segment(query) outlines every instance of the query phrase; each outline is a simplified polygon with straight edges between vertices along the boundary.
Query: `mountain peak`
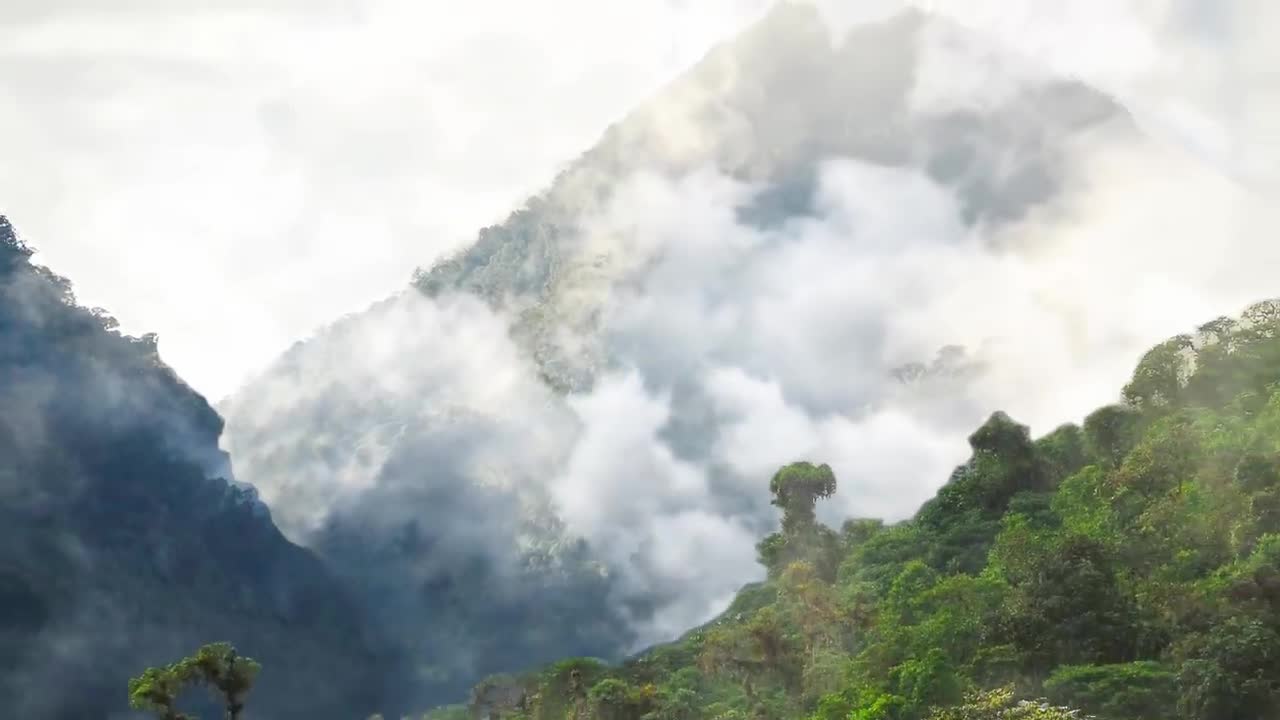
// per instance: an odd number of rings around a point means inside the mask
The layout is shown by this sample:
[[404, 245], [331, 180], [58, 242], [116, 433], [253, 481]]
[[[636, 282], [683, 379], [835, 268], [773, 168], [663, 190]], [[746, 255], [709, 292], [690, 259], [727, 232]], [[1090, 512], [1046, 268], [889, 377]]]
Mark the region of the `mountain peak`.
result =
[[[722, 545], [719, 538], [753, 534], [773, 521], [772, 509], [737, 462], [716, 455], [735, 434], [735, 408], [716, 405], [729, 384], [777, 404], [779, 412], [831, 418], [878, 400], [883, 306], [868, 307], [823, 337], [797, 341], [798, 316], [829, 316], [833, 304], [869, 301], [836, 293], [867, 275], [856, 245], [866, 245], [868, 262], [902, 244], [994, 242], [988, 229], [1011, 225], [1063, 193], [1065, 159], [1079, 135], [1123, 113], [1078, 82], [1029, 72], [974, 100], [937, 93], [936, 81], [966, 63], [988, 69], [986, 40], [912, 10], [853, 26], [835, 43], [828, 20], [811, 4], [783, 3], [638, 107], [503, 223], [480, 229], [472, 246], [414, 274], [414, 290], [318, 334], [223, 405], [238, 475], [257, 486], [287, 525], [286, 512], [320, 520], [306, 542], [362, 589], [389, 626], [402, 628], [406, 654], [437, 669], [441, 685], [423, 688], [423, 698], [447, 692], [476, 670], [497, 671], [567, 652], [612, 657], [697, 624], [756, 569], [750, 557], [706, 555], [676, 569], [671, 532], [689, 533], [679, 546]], [[535, 547], [571, 548], [567, 584], [500, 568], [543, 566]], [[839, 264], [847, 277], [828, 275], [813, 297], [787, 294], [820, 265]], [[536, 636], [515, 600], [532, 597], [548, 612]], [[812, 356], [822, 355], [855, 377], [824, 384]], [[435, 655], [457, 635], [467, 642], [466, 662]], [[578, 608], [566, 614], [556, 593], [572, 587]], [[828, 250], [820, 261], [804, 253], [814, 244]], [[530, 543], [526, 527], [548, 528]], [[796, 303], [777, 311], [776, 295]], [[468, 409], [444, 420], [441, 409]], [[495, 489], [493, 473], [510, 478]], [[849, 340], [865, 329], [869, 342]]]

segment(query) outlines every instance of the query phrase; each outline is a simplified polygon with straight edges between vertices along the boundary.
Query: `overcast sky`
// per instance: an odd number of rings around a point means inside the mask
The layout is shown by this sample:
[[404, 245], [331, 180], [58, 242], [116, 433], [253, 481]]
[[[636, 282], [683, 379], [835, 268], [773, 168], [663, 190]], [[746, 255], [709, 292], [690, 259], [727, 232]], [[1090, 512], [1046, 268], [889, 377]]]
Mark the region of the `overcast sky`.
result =
[[[476, 0], [465, 3], [424, 0], [6, 0], [0, 4], [0, 94], [0, 205], [48, 265], [72, 279], [83, 302], [109, 308], [130, 332], [159, 332], [162, 355], [211, 400], [220, 398], [312, 329], [402, 286], [413, 268], [466, 241], [479, 226], [497, 220], [598, 137], [606, 126], [765, 9], [767, 0]], [[1279, 126], [1276, 45], [1260, 40], [1280, 29], [1271, 0], [921, 0], [920, 5], [956, 15], [1064, 71], [1075, 73], [1121, 96], [1155, 133], [1264, 193], [1274, 191]], [[885, 13], [895, 2], [831, 3], [830, 16], [839, 24]]]

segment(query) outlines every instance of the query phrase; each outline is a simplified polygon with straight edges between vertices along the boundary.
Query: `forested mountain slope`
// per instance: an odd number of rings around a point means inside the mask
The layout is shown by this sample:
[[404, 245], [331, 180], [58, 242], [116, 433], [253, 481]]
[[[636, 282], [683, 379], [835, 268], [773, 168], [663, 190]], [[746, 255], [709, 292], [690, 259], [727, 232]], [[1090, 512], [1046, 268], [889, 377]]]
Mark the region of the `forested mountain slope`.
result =
[[[975, 720], [1096, 716], [1108, 720], [1257, 720], [1280, 715], [1280, 300], [1254, 304], [1238, 319], [1220, 318], [1155, 347], [1140, 360], [1120, 402], [1038, 438], [1001, 412], [970, 435], [971, 457], [911, 519], [895, 524], [852, 518], [837, 530], [815, 521], [814, 505], [837, 490], [830, 467], [799, 463], [783, 467], [769, 483], [783, 526], [756, 546], [768, 580], [743, 589], [725, 615], [679, 640], [616, 666], [570, 659], [528, 676], [495, 678], [476, 688], [470, 709], [478, 717], [649, 719], [812, 717], [816, 720]], [[443, 709], [434, 715], [451, 718], [462, 709]]]
[[312, 553], [287, 542], [252, 489], [235, 482], [217, 442], [223, 422], [210, 406], [158, 359], [155, 337], [134, 338], [120, 334], [106, 313], [77, 306], [68, 281], [28, 261], [31, 254], [0, 215], [0, 706], [5, 717], [55, 720], [124, 717], [128, 706], [125, 682], [144, 667], [186, 653], [211, 638], [230, 640], [270, 665], [252, 718], [351, 718], [376, 707], [381, 677], [390, 668], [368, 642], [359, 616], [343, 590]]
[[[652, 241], [627, 237], [627, 228], [597, 227], [614, 202], [636, 200], [625, 192], [637, 176], [681, 178], [710, 169], [751, 185], [755, 193], [736, 210], [740, 223], [771, 230], [824, 214], [823, 174], [832, 160], [851, 159], [881, 167], [917, 169], [931, 180], [955, 190], [963, 223], [988, 230], [1020, 219], [1061, 192], [1074, 144], [1096, 133], [1138, 136], [1124, 108], [1090, 86], [1040, 70], [943, 18], [908, 10], [881, 22], [856, 26], [836, 40], [816, 9], [803, 2], [781, 2], [759, 24], [719, 48], [659, 96], [608, 129], [599, 143], [502, 224], [481, 230], [475, 242], [449, 259], [418, 271], [413, 284], [426, 295], [459, 290], [477, 295], [516, 314], [515, 330], [553, 387], [579, 390], [590, 386], [599, 372], [629, 358], [611, 334], [609, 304], [619, 290], [645, 284], [662, 255]], [[955, 72], [974, 72], [971, 64], [995, 59], [1010, 64], [1009, 90], [960, 98], [931, 96], [935, 63], [953, 61]], [[954, 57], [938, 57], [941, 45], [961, 48]]]
[[[938, 54], [938, 48], [985, 48], [983, 38], [912, 11], [835, 38], [812, 6], [785, 3], [619, 123], [540, 194], [457, 254], [417, 273], [411, 288], [304, 341], [221, 406], [237, 475], [260, 489], [289, 537], [315, 550], [365, 594], [361, 601], [405, 646], [420, 682], [418, 707], [461, 695], [477, 677], [579, 653], [615, 659], [709, 618], [755, 568], [733, 538], [754, 536], [770, 524], [768, 500], [741, 458], [720, 456], [738, 410], [721, 406], [720, 392], [743, 376], [775, 378], [786, 401], [825, 415], [883, 403], [899, 388], [881, 346], [855, 335], [887, 321], [882, 307], [855, 308], [818, 296], [798, 311], [771, 297], [798, 284], [777, 276], [825, 239], [805, 234], [836, 216], [849, 196], [873, 213], [869, 232], [826, 254], [852, 276], [875, 271], [856, 258], [862, 242], [875, 259], [878, 245], [973, 244], [985, 253], [1018, 252], [1000, 232], [1064, 194], [1074, 147], [1098, 136], [1138, 137], [1125, 112], [1107, 97], [1075, 81], [1033, 71], [977, 102], [956, 101], [933, 88], [941, 65], [975, 61]], [[848, 310], [825, 334], [819, 368], [810, 341], [779, 313], [816, 316], [837, 305]], [[937, 200], [942, 210], [914, 207], [921, 226], [880, 233], [881, 208]], [[928, 336], [905, 359], [926, 360], [951, 339]], [[686, 562], [676, 559], [701, 543], [729, 549]], [[820, 387], [822, 373], [843, 367], [843, 386]], [[937, 366], [943, 376], [964, 366], [952, 351]], [[724, 193], [733, 212], [703, 218]], [[868, 194], [882, 186], [909, 196], [883, 200]], [[663, 305], [689, 297], [695, 312]], [[842, 194], [845, 182], [867, 183], [868, 189]]]

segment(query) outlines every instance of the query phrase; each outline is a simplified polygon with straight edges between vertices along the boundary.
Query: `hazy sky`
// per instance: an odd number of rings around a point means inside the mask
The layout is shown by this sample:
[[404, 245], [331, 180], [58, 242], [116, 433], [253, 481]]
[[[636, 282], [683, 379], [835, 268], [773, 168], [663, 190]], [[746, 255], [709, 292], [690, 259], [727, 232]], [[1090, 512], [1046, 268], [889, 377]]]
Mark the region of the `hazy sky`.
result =
[[[0, 93], [0, 205], [47, 264], [72, 279], [83, 302], [109, 308], [130, 332], [159, 332], [162, 355], [211, 400], [223, 397], [297, 338], [402, 286], [413, 268], [466, 241], [477, 227], [499, 219], [599, 136], [602, 129], [763, 10], [767, 0], [477, 0], [465, 3], [422, 0], [6, 0], [0, 4]], [[1274, 182], [1277, 116], [1274, 44], [1257, 41], [1279, 26], [1270, 0], [1042, 0], [921, 0], [921, 4], [966, 19], [1062, 70], [1083, 75], [1130, 101], [1155, 131], [1250, 181]], [[887, 11], [896, 2], [830, 3], [833, 20], [846, 23]]]
[[222, 0], [136, 0], [101, 4], [84, 0], [6, 0], [0, 4], [0, 96], [0, 208], [41, 252], [39, 260], [73, 279], [82, 302], [108, 307], [130, 332], [159, 332], [162, 355], [196, 387], [215, 400], [310, 330], [402, 287], [414, 267], [465, 241], [550, 180], [559, 166], [594, 143], [605, 127], [702, 55], [714, 40], [742, 25], [763, 2], [735, 0], [600, 2], [592, 0], [442, 2], [437, 0]]

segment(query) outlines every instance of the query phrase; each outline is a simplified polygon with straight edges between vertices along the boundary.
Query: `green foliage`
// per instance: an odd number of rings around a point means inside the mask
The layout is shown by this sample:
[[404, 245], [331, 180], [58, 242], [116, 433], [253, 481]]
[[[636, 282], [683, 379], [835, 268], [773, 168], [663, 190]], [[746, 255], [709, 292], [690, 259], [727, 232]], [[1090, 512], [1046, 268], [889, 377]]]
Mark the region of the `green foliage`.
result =
[[838, 569], [840, 549], [838, 535], [830, 529], [816, 522], [816, 500], [830, 497], [836, 491], [836, 479], [830, 467], [824, 464], [817, 466], [807, 462], [797, 462], [781, 468], [771, 479], [772, 504], [782, 509], [781, 532], [768, 535], [756, 546], [760, 562], [774, 575], [791, 563], [801, 561], [813, 564], [825, 579], [833, 579]]
[[1120, 582], [1116, 560], [1106, 546], [1085, 535], [1037, 533], [1029, 529], [1024, 517], [1012, 516], [993, 553], [993, 570], [1008, 586], [996, 632], [1022, 654], [1025, 672], [1039, 678], [1058, 663], [1118, 662], [1129, 659], [1134, 649], [1134, 609]]
[[1167, 666], [1156, 661], [1138, 661], [1124, 664], [1067, 666], [1058, 667], [1045, 683], [1045, 692], [1052, 701], [1086, 710], [1105, 720], [1164, 720], [1177, 702], [1177, 673]]
[[657, 700], [656, 689], [651, 686], [636, 689], [623, 679], [611, 677], [598, 682], [588, 691], [588, 697], [596, 718], [600, 720], [629, 720], [644, 717]]
[[770, 490], [773, 495], [772, 504], [783, 510], [782, 526], [784, 534], [792, 534], [815, 523], [815, 506], [818, 499], [830, 497], [836, 490], [836, 479], [830, 467], [825, 464], [816, 466], [808, 462], [797, 462], [781, 468], [770, 481]]
[[151, 712], [162, 720], [188, 720], [191, 716], [181, 713], [176, 708], [178, 698], [189, 682], [181, 673], [179, 666], [169, 666], [164, 668], [149, 668], [141, 675], [129, 681], [130, 707], [136, 710]]
[[999, 517], [1018, 491], [1044, 489], [1047, 474], [1032, 442], [1027, 427], [1016, 423], [1003, 413], [996, 413], [968, 439], [974, 455], [969, 463], [957, 470], [935, 498], [925, 503], [916, 517], [919, 522], [932, 529], [942, 529], [959, 524], [971, 523], [980, 518]]
[[1034, 454], [1039, 461], [1047, 483], [1053, 486], [1082, 469], [1089, 461], [1088, 448], [1084, 432], [1078, 425], [1069, 424], [1060, 427], [1049, 434], [1035, 441], [1034, 446]]
[[1233, 616], [1205, 636], [1183, 666], [1179, 684], [1182, 690], [1179, 707], [1183, 717], [1194, 720], [1214, 720], [1225, 718], [1271, 717], [1280, 709], [1280, 636], [1273, 624], [1257, 619]]
[[928, 720], [1091, 720], [1091, 716], [1082, 716], [1079, 712], [1066, 707], [1050, 705], [1046, 702], [1034, 702], [1018, 699], [1015, 691], [1011, 686], [973, 694], [962, 704], [937, 709], [930, 715]]
[[[768, 580], [745, 588], [723, 616], [679, 641], [616, 669], [601, 668], [588, 696], [598, 717], [621, 720], [810, 718], [821, 720], [1234, 720], [1280, 717], [1280, 302], [1256, 304], [1238, 321], [1219, 319], [1152, 349], [1142, 360], [1124, 391], [1125, 400], [1033, 440], [1028, 429], [998, 412], [970, 437], [972, 455], [913, 519], [892, 525], [869, 519], [847, 520], [838, 533], [816, 521], [816, 501], [835, 492], [836, 479], [828, 466], [797, 462], [780, 469], [769, 485], [783, 516], [780, 528], [756, 546]], [[566, 695], [560, 707], [570, 709], [572, 694], [544, 678], [540, 693]]]
[[1098, 462], [1108, 467], [1118, 465], [1129, 451], [1138, 434], [1139, 415], [1133, 409], [1119, 405], [1110, 405], [1095, 411], [1085, 418], [1083, 427], [1086, 447], [1090, 455]]
[[1274, 454], [1265, 455], [1260, 453], [1250, 453], [1241, 459], [1236, 466], [1234, 473], [1234, 481], [1243, 491], [1251, 493], [1263, 492], [1274, 489], [1280, 485], [1280, 457]]
[[757, 544], [757, 553], [758, 561], [772, 572], [783, 566], [787, 555], [788, 545], [786, 536], [779, 532], [775, 532], [768, 535]]
[[[289, 719], [326, 712], [358, 716], [372, 709], [371, 689], [396, 660], [377, 643], [338, 582], [312, 553], [287, 541], [251, 490], [221, 478], [230, 470], [218, 445], [224, 422], [216, 411], [161, 361], [155, 336], [130, 337], [104, 310], [78, 305], [70, 281], [31, 261], [32, 253], [0, 216], [0, 489], [0, 702], [12, 718], [121, 718], [131, 700], [146, 712], [180, 718], [184, 713], [175, 705], [185, 683], [179, 668], [161, 667], [140, 675], [134, 666], [170, 648], [196, 648], [210, 635], [259, 646], [278, 681], [272, 691], [254, 694], [254, 710], [274, 718]], [[302, 697], [289, 691], [304, 682], [313, 689]]]
[[133, 709], [150, 712], [161, 720], [195, 720], [191, 717], [176, 710], [179, 696], [192, 685], [203, 685], [210, 689], [225, 706], [225, 718], [235, 720], [240, 717], [244, 707], [244, 701], [261, 669], [260, 665], [251, 658], [239, 656], [233, 647], [226, 643], [214, 643], [202, 647], [192, 655], [164, 668], [149, 668], [128, 683], [130, 704]]
[[1177, 406], [1181, 398], [1181, 391], [1186, 385], [1193, 367], [1192, 338], [1186, 335], [1181, 335], [1164, 342], [1150, 350], [1140, 361], [1129, 384], [1123, 389], [1123, 398], [1131, 405], [1140, 409], [1155, 411]]

